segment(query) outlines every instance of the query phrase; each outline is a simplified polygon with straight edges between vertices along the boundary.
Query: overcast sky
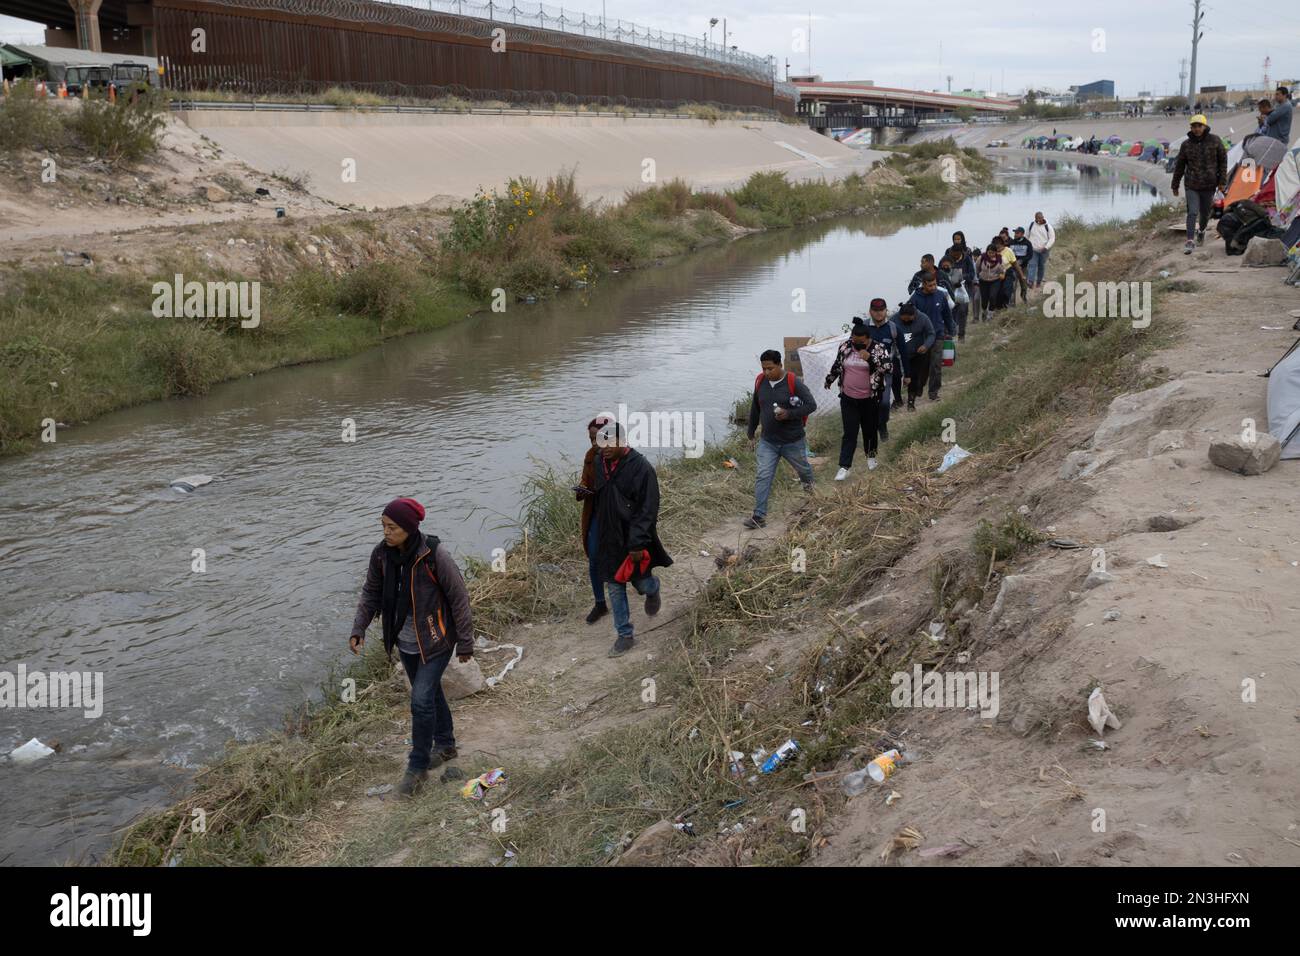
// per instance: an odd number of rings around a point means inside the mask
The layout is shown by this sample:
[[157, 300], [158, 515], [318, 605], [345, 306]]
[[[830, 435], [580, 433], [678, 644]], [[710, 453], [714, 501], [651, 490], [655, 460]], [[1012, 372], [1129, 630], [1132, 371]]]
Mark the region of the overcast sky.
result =
[[[988, 4], [961, 0], [931, 0], [923, 5], [846, 0], [795, 3], [783, 0], [606, 0], [606, 14], [655, 28], [703, 37], [710, 17], [727, 18], [728, 42], [748, 52], [776, 56], [783, 69], [788, 58], [792, 74], [808, 73], [810, 52], [812, 71], [828, 79], [868, 79], [881, 85], [920, 89], [945, 89], [951, 74], [953, 90], [969, 87], [1019, 93], [1028, 86], [1062, 88], [1102, 79], [1114, 80], [1120, 96], [1148, 90], [1158, 96], [1178, 92], [1179, 59], [1190, 56], [1191, 0], [1087, 0], [997, 0]], [[1249, 3], [1207, 2], [1198, 62], [1197, 85], [1257, 85], [1262, 81], [1264, 56], [1272, 56], [1272, 79], [1300, 77], [1300, 4], [1292, 0], [1255, 0]], [[41, 27], [0, 16], [0, 39], [40, 40]], [[600, 14], [601, 0], [577, 0], [568, 9]], [[797, 45], [808, 33], [811, 12], [811, 44]], [[714, 41], [722, 42], [721, 22], [713, 31]]]

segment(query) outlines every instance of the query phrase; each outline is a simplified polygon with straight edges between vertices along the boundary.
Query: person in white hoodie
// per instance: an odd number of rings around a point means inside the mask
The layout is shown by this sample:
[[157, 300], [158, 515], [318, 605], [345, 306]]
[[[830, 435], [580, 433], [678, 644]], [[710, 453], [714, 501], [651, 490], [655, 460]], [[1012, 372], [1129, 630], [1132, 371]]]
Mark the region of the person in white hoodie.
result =
[[1028, 231], [1028, 238], [1033, 250], [1028, 262], [1028, 284], [1035, 289], [1041, 291], [1050, 251], [1056, 240], [1055, 230], [1045, 219], [1044, 214], [1040, 211], [1035, 213], [1034, 220]]

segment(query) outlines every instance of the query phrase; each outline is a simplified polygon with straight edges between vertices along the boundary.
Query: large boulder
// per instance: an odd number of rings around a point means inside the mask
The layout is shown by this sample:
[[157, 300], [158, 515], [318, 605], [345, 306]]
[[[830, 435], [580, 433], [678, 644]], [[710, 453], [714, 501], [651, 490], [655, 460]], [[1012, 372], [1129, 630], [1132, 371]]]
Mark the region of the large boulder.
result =
[[1241, 267], [1258, 266], [1277, 266], [1284, 265], [1287, 259], [1287, 250], [1281, 240], [1260, 236], [1255, 236], [1250, 239], [1241, 261]]
[[1205, 399], [1194, 394], [1186, 382], [1176, 379], [1154, 388], [1118, 396], [1110, 404], [1106, 417], [1096, 430], [1092, 440], [1092, 448], [1099, 449], [1140, 439], [1145, 441], [1167, 427], [1183, 424], [1205, 404]]
[[1262, 474], [1276, 465], [1280, 458], [1281, 443], [1269, 433], [1259, 433], [1254, 442], [1247, 442], [1239, 437], [1214, 440], [1209, 447], [1209, 458], [1212, 463], [1221, 468], [1241, 474], [1250, 476]]

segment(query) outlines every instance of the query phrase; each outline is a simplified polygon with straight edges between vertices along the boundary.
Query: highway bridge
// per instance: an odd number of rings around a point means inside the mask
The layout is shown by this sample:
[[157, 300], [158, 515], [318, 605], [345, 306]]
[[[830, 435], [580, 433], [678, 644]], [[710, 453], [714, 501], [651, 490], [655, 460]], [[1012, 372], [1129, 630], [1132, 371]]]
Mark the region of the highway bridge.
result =
[[797, 112], [815, 129], [824, 130], [834, 128], [915, 128], [921, 119], [965, 109], [984, 115], [1010, 114], [1019, 105], [1014, 101], [877, 86], [867, 83], [847, 81], [828, 82], [794, 80], [799, 98]]

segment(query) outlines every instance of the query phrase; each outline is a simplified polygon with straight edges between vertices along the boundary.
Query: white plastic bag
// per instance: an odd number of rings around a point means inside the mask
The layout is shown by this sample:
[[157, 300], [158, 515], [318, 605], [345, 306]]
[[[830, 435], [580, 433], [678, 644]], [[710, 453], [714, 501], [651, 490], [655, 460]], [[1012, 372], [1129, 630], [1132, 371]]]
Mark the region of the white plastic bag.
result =
[[938, 474], [943, 474], [958, 463], [967, 458], [972, 454], [959, 446], [961, 445], [954, 444], [945, 455], [940, 467], [936, 470]]

